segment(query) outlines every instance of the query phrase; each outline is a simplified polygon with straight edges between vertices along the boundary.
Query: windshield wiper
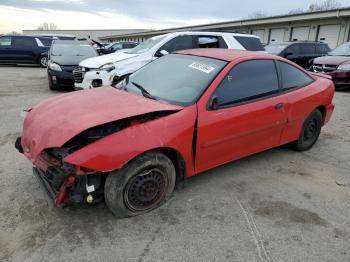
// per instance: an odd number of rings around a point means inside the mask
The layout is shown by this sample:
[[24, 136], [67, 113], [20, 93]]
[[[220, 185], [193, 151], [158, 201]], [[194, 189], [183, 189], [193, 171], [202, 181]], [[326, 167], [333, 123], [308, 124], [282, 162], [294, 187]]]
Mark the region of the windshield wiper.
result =
[[143, 96], [154, 100], [158, 100], [152, 95], [143, 87], [141, 85], [134, 82], [130, 82], [135, 86], [140, 90], [141, 90]]

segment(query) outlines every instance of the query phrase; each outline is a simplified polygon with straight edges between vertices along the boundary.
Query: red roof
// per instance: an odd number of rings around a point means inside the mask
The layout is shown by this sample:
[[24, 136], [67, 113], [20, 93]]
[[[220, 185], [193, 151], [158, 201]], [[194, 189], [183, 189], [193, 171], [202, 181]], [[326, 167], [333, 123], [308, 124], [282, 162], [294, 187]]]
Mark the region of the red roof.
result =
[[217, 48], [203, 48], [199, 49], [194, 49], [179, 51], [175, 53], [181, 54], [207, 57], [221, 60], [230, 61], [243, 57], [248, 57], [274, 59], [276, 58], [276, 56], [265, 53], [254, 52], [250, 51], [240, 50], [229, 49]]

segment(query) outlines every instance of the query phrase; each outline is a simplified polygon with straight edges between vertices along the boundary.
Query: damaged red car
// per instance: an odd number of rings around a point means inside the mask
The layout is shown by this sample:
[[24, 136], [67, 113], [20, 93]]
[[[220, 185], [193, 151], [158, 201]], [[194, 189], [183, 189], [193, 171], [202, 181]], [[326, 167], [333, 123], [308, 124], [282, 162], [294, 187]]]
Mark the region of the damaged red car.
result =
[[258, 152], [290, 143], [299, 151], [310, 149], [318, 139], [322, 126], [330, 120], [334, 107], [333, 103], [334, 85], [328, 76], [310, 73], [281, 57], [260, 53], [219, 49], [200, 49], [183, 51], [165, 56], [145, 66], [114, 87], [106, 87], [66, 94], [47, 99], [29, 109], [24, 122], [22, 136], [17, 139], [16, 146], [34, 165], [33, 171], [42, 181], [58, 206], [77, 204], [90, 204], [105, 200], [108, 207], [118, 218], [142, 214], [159, 206], [171, 196], [176, 184], [191, 176], [226, 163]]

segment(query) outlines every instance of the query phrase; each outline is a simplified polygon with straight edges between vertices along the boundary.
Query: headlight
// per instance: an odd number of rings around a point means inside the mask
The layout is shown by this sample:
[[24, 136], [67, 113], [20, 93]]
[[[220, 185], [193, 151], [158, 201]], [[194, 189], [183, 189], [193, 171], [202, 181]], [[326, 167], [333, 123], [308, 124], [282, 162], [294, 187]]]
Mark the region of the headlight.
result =
[[110, 72], [115, 69], [115, 67], [113, 63], [108, 63], [104, 65], [99, 68], [100, 70], [104, 70], [105, 71]]
[[49, 62], [48, 66], [51, 70], [58, 71], [62, 71], [61, 67], [56, 63], [52, 62]]
[[350, 71], [350, 64], [341, 64], [337, 69], [341, 71]]

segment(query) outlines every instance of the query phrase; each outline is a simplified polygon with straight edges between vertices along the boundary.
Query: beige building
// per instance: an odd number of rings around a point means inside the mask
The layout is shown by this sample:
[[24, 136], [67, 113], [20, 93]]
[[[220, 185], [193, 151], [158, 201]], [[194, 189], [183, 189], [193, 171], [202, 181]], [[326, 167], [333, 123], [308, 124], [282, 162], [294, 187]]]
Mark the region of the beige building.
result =
[[350, 41], [350, 8], [343, 8], [335, 10], [289, 15], [278, 16], [256, 19], [240, 20], [209, 24], [175, 28], [162, 30], [115, 34], [107, 34], [99, 39], [105, 42], [122, 41], [143, 41], [150, 37], [175, 31], [218, 31], [246, 33], [258, 35], [263, 43], [303, 40], [314, 41], [322, 41], [328, 43], [331, 48], [334, 48], [345, 42]]
[[22, 30], [23, 34], [28, 35], [69, 35], [76, 36], [76, 38], [81, 38], [92, 39], [97, 41], [101, 41], [101, 37], [108, 35], [112, 35], [129, 34], [136, 33], [144, 31], [147, 31], [144, 29], [111, 29], [101, 30], [87, 29], [85, 30]]

